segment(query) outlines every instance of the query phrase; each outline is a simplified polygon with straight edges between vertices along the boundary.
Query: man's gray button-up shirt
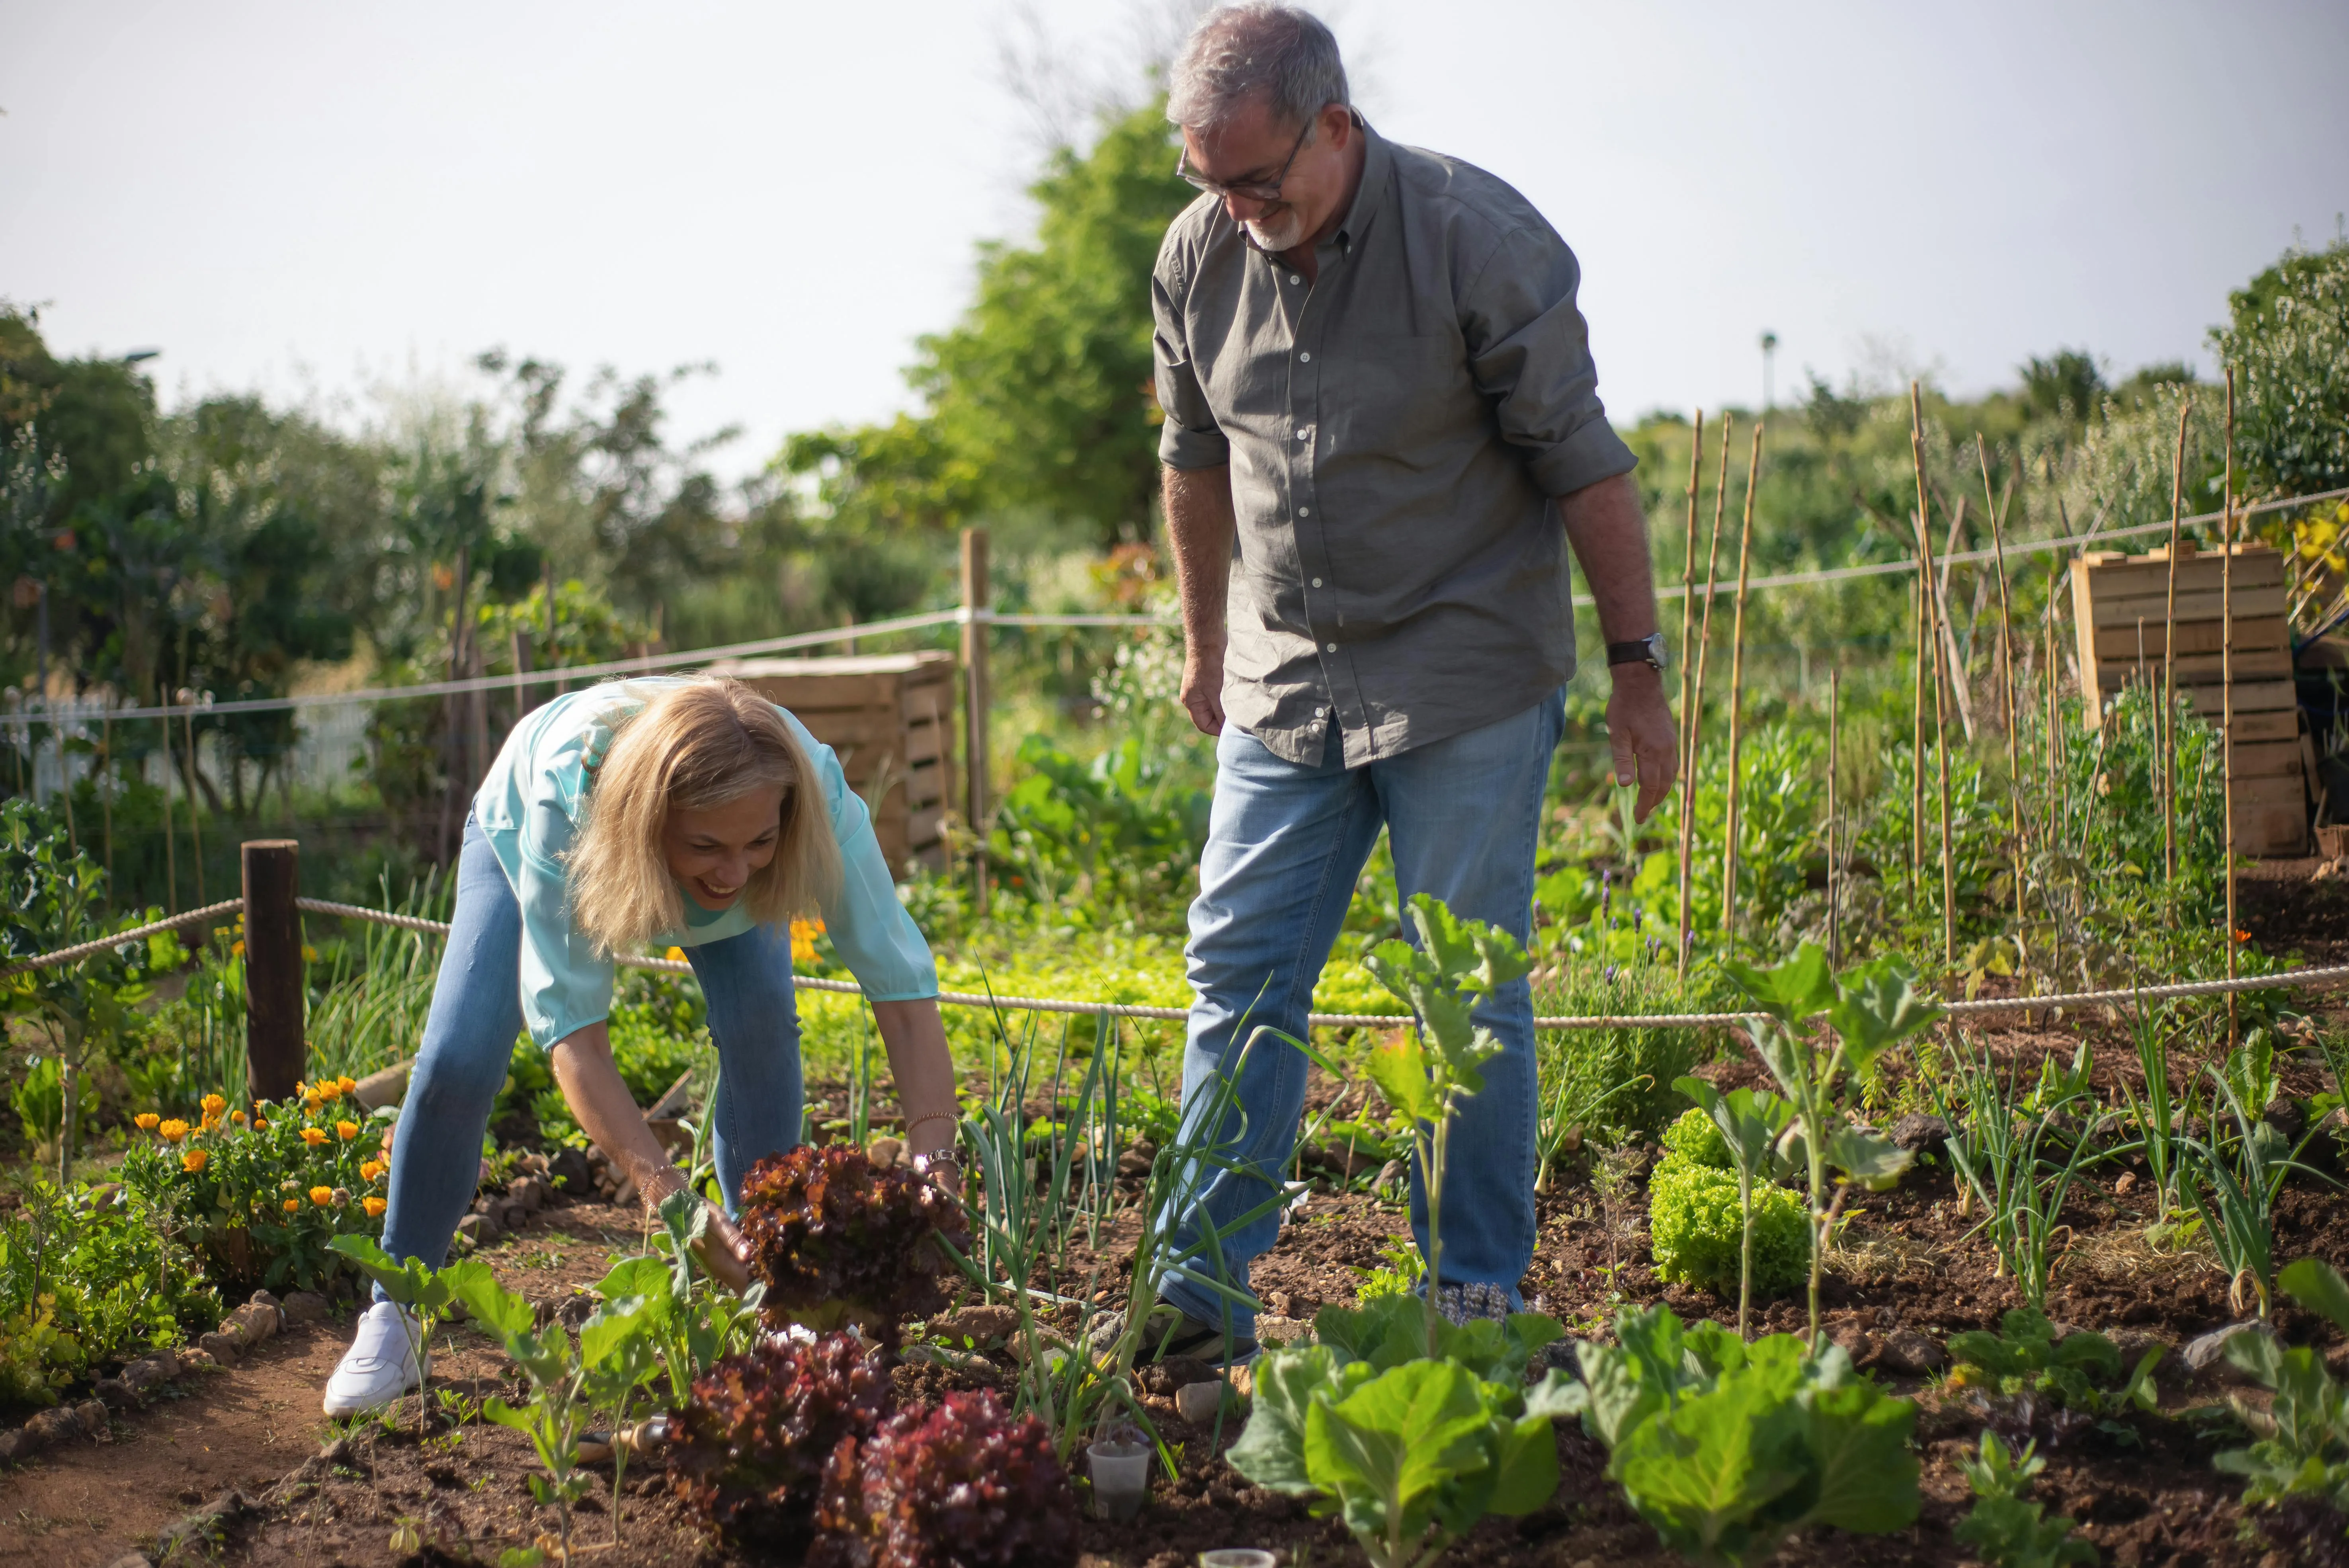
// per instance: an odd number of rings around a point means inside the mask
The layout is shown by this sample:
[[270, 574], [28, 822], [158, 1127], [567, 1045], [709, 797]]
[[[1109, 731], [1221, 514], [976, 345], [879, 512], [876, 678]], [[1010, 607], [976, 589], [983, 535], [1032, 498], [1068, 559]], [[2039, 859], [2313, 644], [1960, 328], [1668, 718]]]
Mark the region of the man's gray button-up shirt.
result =
[[1453, 159], [1387, 142], [1368, 127], [1361, 185], [1340, 227], [1318, 247], [1315, 284], [1250, 245], [1211, 195], [1194, 202], [1170, 227], [1154, 273], [1154, 346], [1164, 462], [1182, 469], [1229, 466], [1237, 527], [1227, 607], [1225, 705], [1228, 718], [1287, 760], [1318, 764], [1333, 722], [1351, 768], [1523, 712], [1573, 674], [1574, 643], [1566, 540], [1552, 500], [1633, 468], [1634, 457], [1605, 419], [1577, 294], [1579, 269], [1570, 250], [1530, 203], [1497, 178]]

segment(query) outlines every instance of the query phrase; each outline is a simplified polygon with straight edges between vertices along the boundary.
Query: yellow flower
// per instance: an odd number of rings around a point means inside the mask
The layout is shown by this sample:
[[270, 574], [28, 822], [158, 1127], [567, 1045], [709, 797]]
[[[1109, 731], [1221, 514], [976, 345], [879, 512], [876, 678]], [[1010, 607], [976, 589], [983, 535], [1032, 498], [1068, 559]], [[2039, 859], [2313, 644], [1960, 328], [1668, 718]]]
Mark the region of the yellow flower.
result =
[[256, 1131], [264, 1130], [269, 1124], [265, 1119], [256, 1117], [252, 1123], [253, 1129]]
[[305, 944], [302, 949], [303, 959], [306, 963], [316, 963], [317, 954], [316, 948], [308, 944]]
[[204, 1149], [198, 1148], [190, 1150], [183, 1154], [182, 1162], [183, 1171], [191, 1173], [201, 1172], [208, 1161], [208, 1153]]
[[244, 952], [244, 944], [241, 939], [233, 943], [230, 950], [232, 957], [242, 957]]
[[289, 1198], [284, 1202], [283, 1206], [284, 1211], [289, 1213], [297, 1212], [301, 1206], [299, 1200]]
[[154, 1113], [141, 1113], [134, 1118], [134, 1124], [140, 1131], [155, 1132], [160, 1124], [160, 1117]]
[[157, 1130], [160, 1136], [167, 1142], [176, 1142], [187, 1135], [190, 1130], [187, 1122], [177, 1118], [161, 1122]]
[[388, 1206], [384, 1199], [370, 1195], [364, 1200], [363, 1207], [369, 1218], [381, 1218]]
[[208, 1117], [216, 1117], [227, 1109], [227, 1102], [223, 1097], [216, 1093], [203, 1096], [200, 1103], [204, 1114]]
[[294, 1092], [296, 1098], [305, 1098], [312, 1092], [305, 1081], [297, 1080]]
[[241, 1109], [231, 1112], [231, 1120], [239, 1125], [243, 1125], [247, 1119], [244, 1111]]
[[340, 1094], [348, 1094], [354, 1091], [357, 1086], [357, 1081], [345, 1075], [336, 1080], [336, 1086]]
[[316, 1147], [326, 1142], [328, 1135], [323, 1130], [306, 1127], [301, 1130], [300, 1137], [307, 1146]]
[[664, 959], [672, 962], [680, 962], [685, 960], [686, 954], [681, 947], [672, 945], [667, 948], [662, 955]]
[[386, 1167], [382, 1161], [370, 1161], [362, 1163], [358, 1170], [363, 1180], [372, 1182], [384, 1173]]
[[814, 938], [827, 930], [822, 919], [794, 918], [791, 924], [790, 932], [792, 961], [795, 965], [812, 964], [817, 958]]
[[358, 1125], [347, 1119], [337, 1121], [335, 1125], [336, 1134], [346, 1142], [355, 1140], [359, 1130]]
[[323, 1186], [314, 1186], [309, 1190], [308, 1196], [314, 1206], [324, 1207], [330, 1206], [334, 1202], [334, 1192], [332, 1189]]

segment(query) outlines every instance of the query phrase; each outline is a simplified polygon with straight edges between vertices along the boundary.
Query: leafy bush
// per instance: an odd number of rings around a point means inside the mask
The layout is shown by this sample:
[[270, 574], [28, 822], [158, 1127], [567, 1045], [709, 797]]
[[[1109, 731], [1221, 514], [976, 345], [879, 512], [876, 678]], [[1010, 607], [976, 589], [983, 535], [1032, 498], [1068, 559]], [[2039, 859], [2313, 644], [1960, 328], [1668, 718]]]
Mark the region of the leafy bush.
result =
[[375, 1120], [348, 1099], [352, 1080], [297, 1085], [297, 1098], [282, 1103], [260, 1102], [250, 1119], [217, 1094], [205, 1097], [197, 1124], [145, 1112], [135, 1119], [145, 1137], [130, 1145], [121, 1168], [126, 1189], [187, 1224], [212, 1277], [226, 1285], [316, 1288], [344, 1270], [344, 1260], [329, 1245], [338, 1233], [380, 1236], [388, 1162]]
[[1682, 1114], [1662, 1134], [1661, 1141], [1671, 1157], [1682, 1164], [1727, 1171], [1734, 1169], [1727, 1141], [1710, 1116], [1701, 1108], [1692, 1108]]
[[[2250, 1408], [2238, 1398], [2235, 1409], [2257, 1439], [2249, 1448], [2221, 1451], [2213, 1461], [2220, 1470], [2246, 1477], [2245, 1504], [2272, 1506], [2295, 1499], [2318, 1499], [2337, 1511], [2349, 1511], [2349, 1391], [2332, 1377], [2321, 1351], [2307, 1346], [2284, 1347], [2270, 1334], [2247, 1330], [2230, 1337], [2224, 1347], [2228, 1360], [2274, 1396], [2266, 1411]], [[2330, 1264], [2305, 1257], [2281, 1270], [2277, 1283], [2301, 1305], [2349, 1333], [2349, 1285]]]
[[0, 1406], [46, 1406], [83, 1376], [155, 1346], [178, 1343], [185, 1333], [217, 1320], [222, 1307], [188, 1249], [176, 1239], [169, 1219], [135, 1193], [117, 1195], [82, 1186], [63, 1193], [44, 1181], [26, 1188], [19, 1212], [0, 1219]]
[[914, 1408], [884, 1421], [861, 1449], [847, 1438], [837, 1445], [826, 1475], [821, 1536], [808, 1561], [812, 1568], [1051, 1568], [1077, 1562], [1078, 1522], [1074, 1494], [1046, 1426], [1033, 1414], [1009, 1418], [991, 1391], [948, 1394], [936, 1409]]
[[674, 1489], [723, 1533], [736, 1540], [789, 1548], [812, 1537], [825, 1467], [838, 1444], [864, 1439], [894, 1408], [888, 1376], [878, 1354], [867, 1352], [854, 1335], [841, 1332], [808, 1343], [766, 1337], [748, 1351], [724, 1358], [693, 1382], [690, 1397], [672, 1422], [671, 1474]]
[[2053, 1397], [2068, 1409], [2101, 1418], [2134, 1408], [2152, 1411], [2158, 1402], [2151, 1374], [2165, 1352], [2158, 1345], [2147, 1350], [2125, 1379], [2122, 1355], [2108, 1338], [2093, 1331], [2075, 1330], [2057, 1338], [2054, 1326], [2041, 1311], [2026, 1306], [2003, 1313], [1999, 1334], [1973, 1330], [1952, 1336], [1948, 1342], [1951, 1385], [2008, 1396], [2028, 1393]]
[[[1642, 1140], [1667, 1124], [1680, 1101], [1670, 1086], [1701, 1060], [1702, 1040], [1694, 1031], [1674, 1028], [1626, 1027], [1543, 1032], [1537, 1037], [1545, 1120], [1561, 1130], [1577, 1123], [1609, 1141]], [[1593, 957], [1560, 957], [1535, 986], [1536, 1016], [1629, 1016], [1712, 1010], [1716, 998], [1712, 983], [1693, 976], [1684, 983], [1667, 962], [1610, 963]], [[1536, 932], [1537, 947], [1548, 934]]]
[[762, 1308], [771, 1325], [798, 1323], [822, 1333], [854, 1323], [894, 1347], [903, 1321], [931, 1315], [947, 1305], [941, 1280], [949, 1265], [939, 1248], [941, 1240], [962, 1252], [971, 1244], [968, 1224], [959, 1205], [910, 1169], [875, 1167], [861, 1149], [802, 1146], [758, 1161], [745, 1176], [740, 1223], [752, 1266], [766, 1282]]
[[2025, 1501], [2031, 1481], [2045, 1466], [2028, 1442], [2018, 1457], [1994, 1431], [1982, 1432], [1978, 1456], [1959, 1460], [1979, 1501], [1952, 1532], [1961, 1543], [1973, 1547], [1989, 1568], [2058, 1568], [2075, 1563], [2095, 1564], [2099, 1557], [2094, 1546], [2071, 1535], [2075, 1522], [2067, 1517], [2044, 1518], [2044, 1505]]
[[1612, 1450], [1608, 1472], [1671, 1549], [1700, 1564], [1739, 1566], [1766, 1562], [1794, 1532], [1820, 1525], [1855, 1532], [1881, 1533], [1906, 1528], [1917, 1517], [1919, 1463], [1909, 1444], [1916, 1411], [1855, 1372], [1847, 1355], [1831, 1344], [1814, 1356], [1799, 1336], [1774, 1335], [1749, 1345], [1718, 1325], [1702, 1321], [1687, 1327], [1661, 1307], [1618, 1312], [1616, 1346], [1584, 1344], [1578, 1352], [1583, 1378], [1572, 1398], [1588, 1430]]
[[[1727, 1295], [1739, 1290], [1744, 1225], [1735, 1173], [1674, 1160], [1659, 1166], [1650, 1184], [1651, 1241], [1658, 1274], [1665, 1280], [1702, 1286]], [[1809, 1264], [1809, 1225], [1800, 1196], [1773, 1182], [1760, 1181], [1754, 1186], [1753, 1287], [1763, 1297], [1790, 1293], [1803, 1284]]]

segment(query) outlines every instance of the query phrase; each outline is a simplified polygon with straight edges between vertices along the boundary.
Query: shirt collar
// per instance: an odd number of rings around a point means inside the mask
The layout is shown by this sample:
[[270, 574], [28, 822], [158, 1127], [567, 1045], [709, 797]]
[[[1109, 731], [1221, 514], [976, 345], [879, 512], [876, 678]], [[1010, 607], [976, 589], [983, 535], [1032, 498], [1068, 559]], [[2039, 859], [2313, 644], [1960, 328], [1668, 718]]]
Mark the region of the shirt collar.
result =
[[1334, 242], [1347, 254], [1361, 241], [1382, 204], [1393, 157], [1389, 145], [1356, 110], [1353, 121], [1364, 139], [1364, 162], [1358, 189], [1343, 222], [1326, 243]]

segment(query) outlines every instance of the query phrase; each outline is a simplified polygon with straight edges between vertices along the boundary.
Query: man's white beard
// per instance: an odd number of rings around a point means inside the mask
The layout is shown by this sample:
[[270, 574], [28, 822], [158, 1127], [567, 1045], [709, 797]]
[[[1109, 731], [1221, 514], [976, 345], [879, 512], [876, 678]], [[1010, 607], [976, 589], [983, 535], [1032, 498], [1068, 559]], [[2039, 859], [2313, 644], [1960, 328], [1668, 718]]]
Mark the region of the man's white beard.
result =
[[1266, 252], [1283, 252], [1295, 246], [1303, 239], [1301, 216], [1292, 207], [1272, 221], [1257, 220], [1246, 222], [1243, 225], [1256, 245]]

